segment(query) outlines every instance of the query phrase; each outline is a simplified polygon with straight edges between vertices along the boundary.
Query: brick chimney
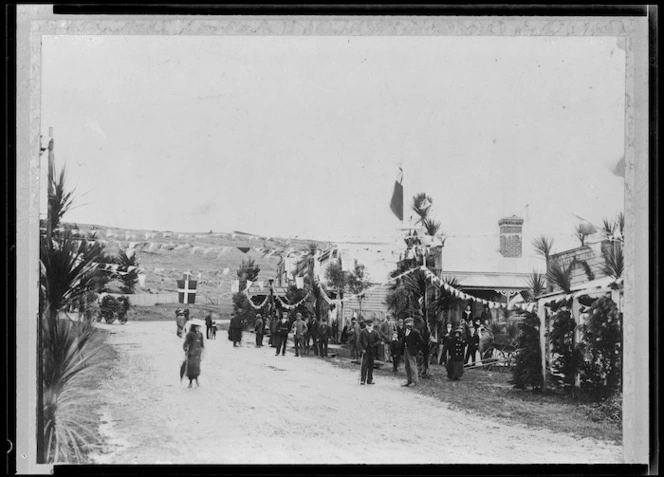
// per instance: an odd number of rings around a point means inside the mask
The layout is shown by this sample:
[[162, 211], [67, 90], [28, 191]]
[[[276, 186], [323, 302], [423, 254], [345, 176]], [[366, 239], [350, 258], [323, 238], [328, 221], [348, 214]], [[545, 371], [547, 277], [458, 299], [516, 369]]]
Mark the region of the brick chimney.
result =
[[509, 217], [501, 218], [498, 222], [500, 233], [500, 252], [505, 257], [514, 258], [518, 258], [522, 256], [522, 227], [524, 220], [516, 215]]

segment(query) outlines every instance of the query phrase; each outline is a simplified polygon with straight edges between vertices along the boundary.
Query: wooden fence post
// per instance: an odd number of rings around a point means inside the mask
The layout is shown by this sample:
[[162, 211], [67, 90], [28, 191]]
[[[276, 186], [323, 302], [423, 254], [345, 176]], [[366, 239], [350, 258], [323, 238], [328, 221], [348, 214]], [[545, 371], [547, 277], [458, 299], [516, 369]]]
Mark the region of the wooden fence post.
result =
[[542, 376], [542, 391], [544, 391], [546, 386], [546, 371], [547, 367], [546, 360], [546, 310], [544, 306], [541, 302], [537, 302], [537, 314], [540, 320], [540, 327], [539, 331], [540, 337], [541, 368]]

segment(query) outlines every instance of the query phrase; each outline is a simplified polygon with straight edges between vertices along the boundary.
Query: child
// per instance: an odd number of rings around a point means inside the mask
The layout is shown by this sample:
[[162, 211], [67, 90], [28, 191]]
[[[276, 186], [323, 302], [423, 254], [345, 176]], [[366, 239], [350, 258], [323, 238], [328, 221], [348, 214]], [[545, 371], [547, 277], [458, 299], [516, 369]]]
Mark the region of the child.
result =
[[393, 371], [395, 374], [398, 370], [399, 361], [401, 349], [401, 342], [398, 334], [395, 330], [392, 334], [392, 339], [390, 345], [390, 349], [393, 366]]

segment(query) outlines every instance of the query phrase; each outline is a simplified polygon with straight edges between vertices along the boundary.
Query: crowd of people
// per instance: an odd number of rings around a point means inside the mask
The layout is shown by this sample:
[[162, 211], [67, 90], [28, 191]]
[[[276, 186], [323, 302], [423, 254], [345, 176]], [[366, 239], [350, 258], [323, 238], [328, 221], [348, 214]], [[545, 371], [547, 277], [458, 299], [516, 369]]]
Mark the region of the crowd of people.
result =
[[[428, 377], [428, 365], [435, 364], [446, 366], [449, 380], [458, 380], [462, 377], [465, 365], [475, 366], [478, 357], [482, 361], [491, 357], [493, 342], [490, 323], [490, 314], [486, 308], [480, 317], [474, 318], [470, 306], [467, 306], [458, 325], [448, 322], [443, 326], [427, 327], [421, 317], [396, 318], [390, 314], [376, 320], [353, 316], [350, 320], [346, 318], [339, 341], [350, 349], [350, 357], [361, 365], [360, 384], [374, 384], [373, 371], [376, 360], [392, 364], [392, 371], [396, 374], [402, 361], [405, 367], [407, 387], [417, 385], [420, 377]], [[268, 345], [275, 348], [275, 356], [285, 356], [289, 337], [292, 336], [295, 357], [314, 355], [323, 358], [328, 357], [328, 344], [337, 336], [327, 318], [304, 317], [298, 312], [293, 315], [283, 310], [280, 315], [272, 313], [266, 319], [257, 313], [253, 327], [256, 348], [263, 347], [263, 338], [268, 335]], [[185, 335], [184, 345], [185, 359], [181, 376], [186, 373], [189, 380], [189, 387], [198, 382], [200, 371], [200, 361], [204, 344], [201, 319], [189, 319], [189, 309], [176, 311], [177, 336]], [[229, 322], [228, 339], [233, 342], [233, 347], [241, 346], [245, 322], [238, 316], [234, 315]], [[212, 314], [208, 313], [205, 319], [206, 339], [216, 339], [216, 324], [212, 319]]]

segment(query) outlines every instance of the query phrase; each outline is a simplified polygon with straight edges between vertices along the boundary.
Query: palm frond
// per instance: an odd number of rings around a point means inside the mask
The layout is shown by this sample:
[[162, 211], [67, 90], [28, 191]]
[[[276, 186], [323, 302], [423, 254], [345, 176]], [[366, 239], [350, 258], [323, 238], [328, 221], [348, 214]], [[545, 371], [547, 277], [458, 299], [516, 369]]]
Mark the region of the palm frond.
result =
[[549, 237], [541, 236], [533, 239], [532, 244], [536, 252], [547, 260], [552, 253], [554, 241], [554, 239]]
[[537, 271], [533, 270], [530, 276], [528, 281], [528, 285], [533, 296], [533, 297], [537, 297], [543, 293], [545, 289], [546, 285], [545, 280], [545, 276]]
[[571, 277], [572, 265], [571, 263], [566, 267], [561, 266], [558, 262], [554, 261], [549, 264], [549, 268], [547, 272], [547, 278], [549, 282], [554, 284], [560, 288], [566, 293], [570, 293], [571, 289]]
[[622, 237], [624, 234], [625, 219], [625, 215], [624, 212], [620, 212], [617, 217], [615, 223], [615, 228], [616, 226], [618, 233], [619, 231]]
[[73, 204], [73, 198], [74, 190], [70, 191], [66, 191], [65, 178], [65, 168], [63, 167], [58, 178], [54, 178], [50, 187], [48, 201], [51, 208], [51, 226], [54, 231], [58, 228], [63, 217]]
[[613, 235], [615, 231], [615, 223], [613, 223], [609, 220], [605, 218], [604, 218], [602, 222], [602, 223], [600, 231], [601, 235], [606, 239], [610, 239]]
[[425, 193], [419, 193], [413, 196], [411, 208], [419, 217], [417, 223], [423, 223], [423, 221], [427, 216], [432, 203], [432, 198]]
[[52, 311], [56, 313], [70, 303], [74, 299], [94, 288], [95, 270], [97, 260], [103, 252], [103, 246], [98, 243], [91, 244], [84, 240], [75, 240], [70, 231], [65, 231], [61, 234], [55, 235], [53, 240], [43, 240], [41, 244], [41, 289], [44, 295], [43, 297]]
[[602, 271], [608, 276], [618, 279], [622, 276], [624, 269], [624, 256], [621, 244], [614, 244], [613, 246], [609, 246], [604, 249], [603, 252], [605, 263], [602, 267]]
[[435, 236], [439, 233], [442, 223], [439, 221], [431, 219], [427, 217], [422, 220], [423, 225], [426, 230], [426, 233], [431, 236]]

